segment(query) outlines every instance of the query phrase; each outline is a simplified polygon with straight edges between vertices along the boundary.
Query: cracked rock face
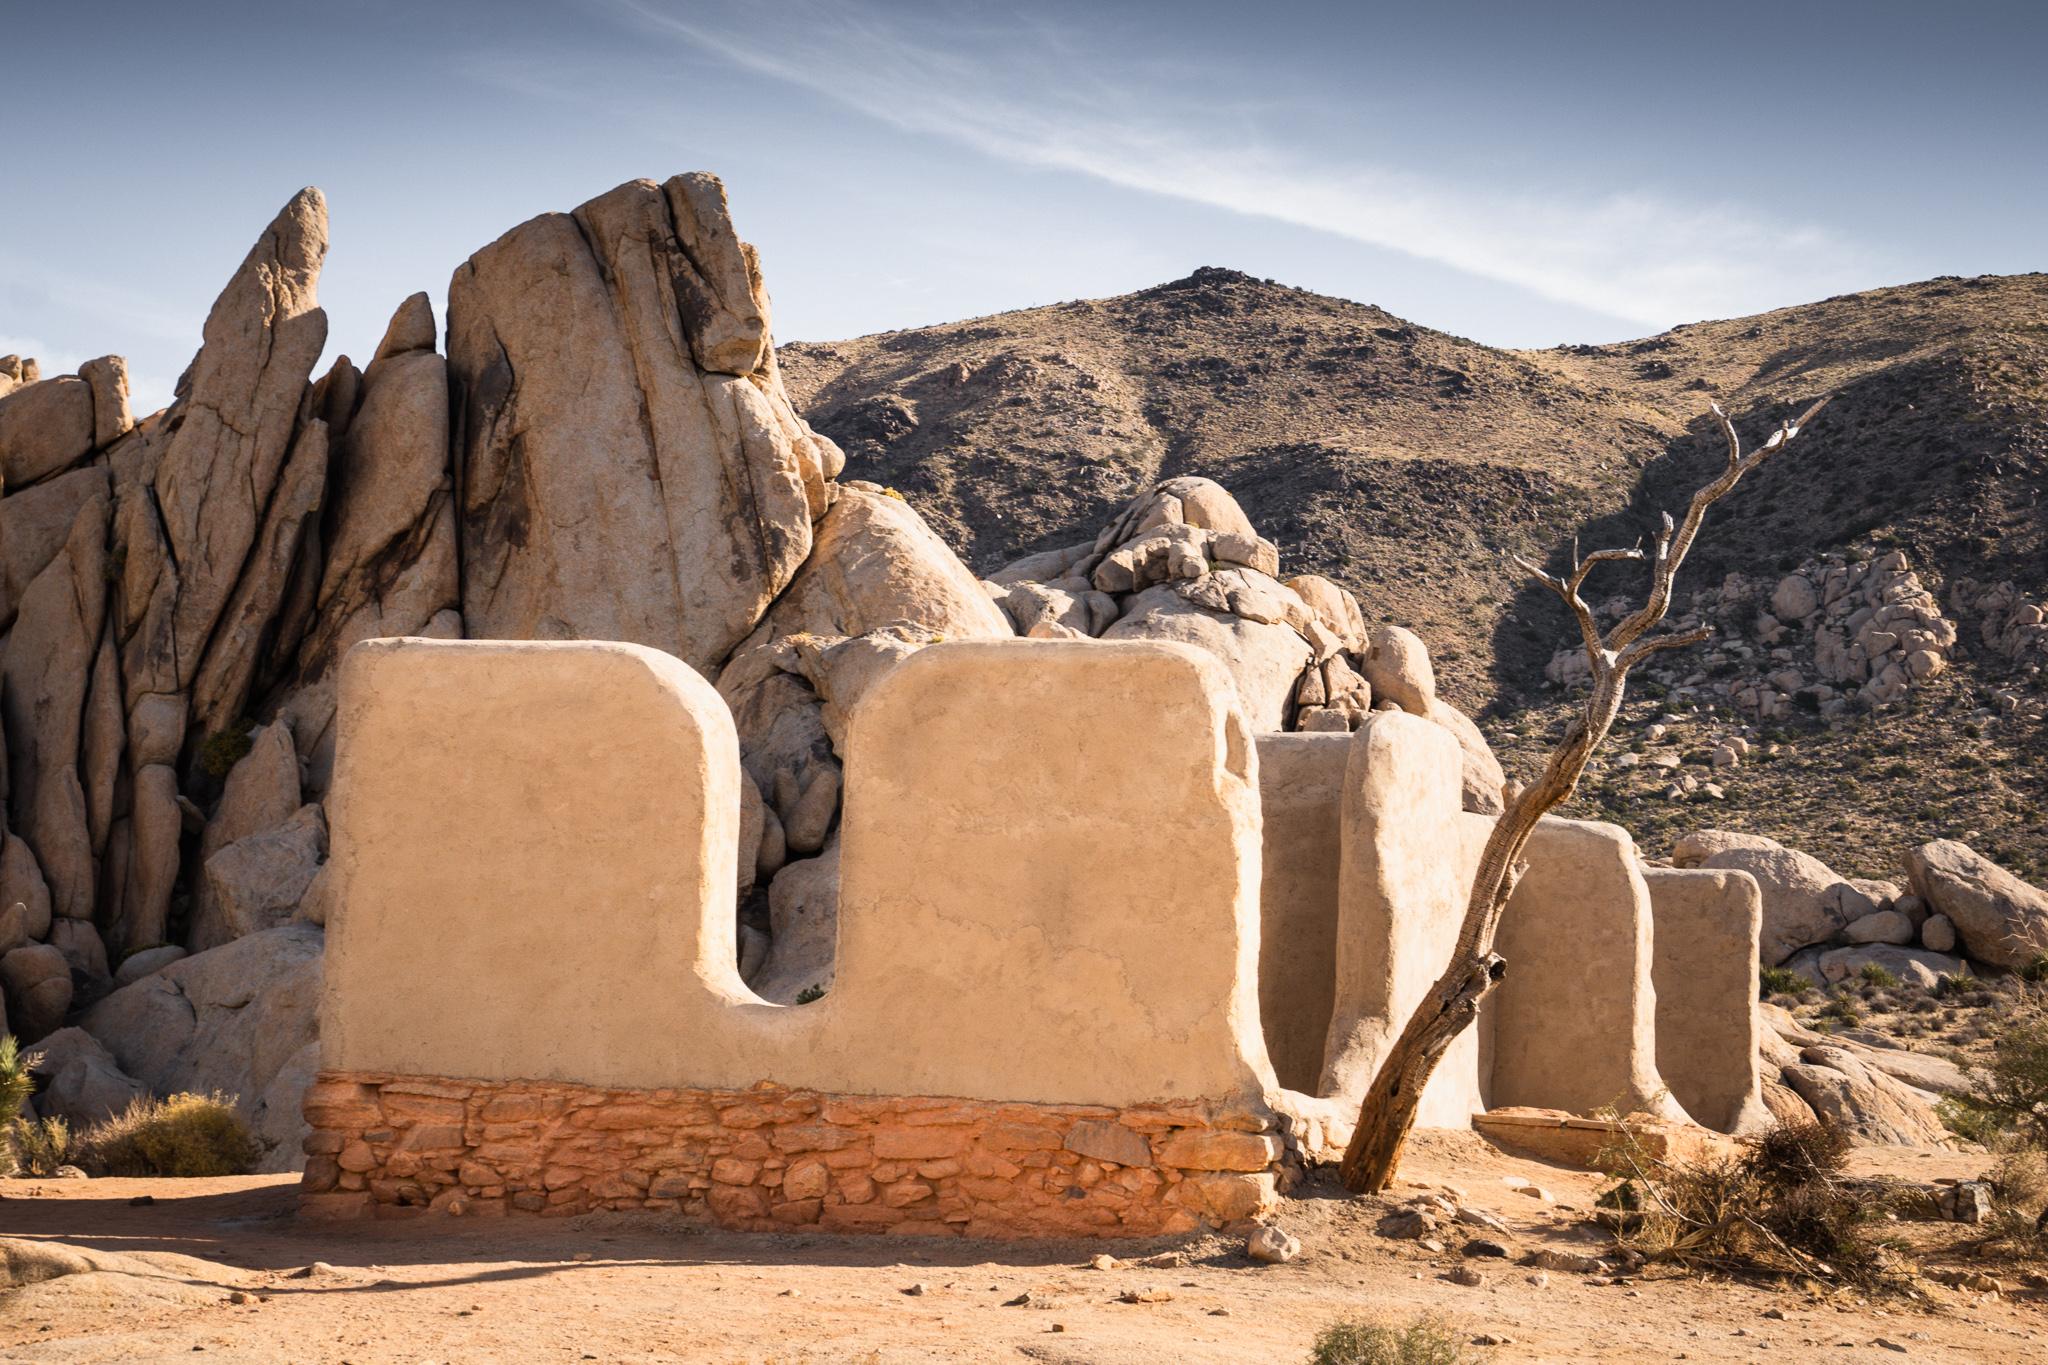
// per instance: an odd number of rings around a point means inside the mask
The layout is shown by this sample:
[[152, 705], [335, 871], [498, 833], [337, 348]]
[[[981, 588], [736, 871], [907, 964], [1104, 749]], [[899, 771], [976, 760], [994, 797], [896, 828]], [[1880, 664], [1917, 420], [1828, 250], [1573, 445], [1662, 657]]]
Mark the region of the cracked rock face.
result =
[[731, 228], [716, 181], [680, 176], [664, 185], [631, 181], [567, 214], [548, 214], [515, 228], [458, 269], [450, 287], [449, 363], [462, 397], [457, 455], [462, 495], [463, 617], [479, 638], [615, 638], [660, 647], [712, 675], [804, 563], [839, 457], [794, 415], [766, 353], [766, 296]]

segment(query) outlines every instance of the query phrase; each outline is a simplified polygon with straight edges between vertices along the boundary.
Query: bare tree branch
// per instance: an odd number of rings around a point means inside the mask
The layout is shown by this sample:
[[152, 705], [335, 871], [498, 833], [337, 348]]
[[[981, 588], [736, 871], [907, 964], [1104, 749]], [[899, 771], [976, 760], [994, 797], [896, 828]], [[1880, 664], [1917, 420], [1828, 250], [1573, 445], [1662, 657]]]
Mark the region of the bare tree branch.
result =
[[[1506, 964], [1493, 950], [1498, 925], [1526, 865], [1522, 855], [1541, 817], [1572, 795], [1592, 755], [1618, 716], [1630, 669], [1654, 653], [1688, 647], [1710, 638], [1708, 627], [1658, 637], [1646, 634], [1664, 620], [1672, 599], [1675, 579], [1711, 506], [1730, 491], [1741, 478], [1786, 445], [1826, 405], [1825, 396], [1793, 422], [1785, 423], [1762, 445], [1745, 455], [1733, 424], [1717, 404], [1711, 410], [1727, 442], [1727, 461], [1721, 473], [1695, 492], [1679, 524], [1666, 512], [1650, 549], [1604, 549], [1582, 557], [1574, 539], [1568, 575], [1552, 575], [1522, 555], [1509, 556], [1517, 569], [1559, 597], [1580, 629], [1593, 689], [1532, 784], [1510, 792], [1484, 847], [1458, 937], [1445, 971], [1408, 1019], [1362, 1102], [1359, 1119], [1342, 1164], [1343, 1181], [1353, 1192], [1378, 1192], [1391, 1182], [1426, 1083], [1452, 1042], [1476, 1017], [1481, 1003], [1506, 970]], [[1647, 561], [1651, 579], [1646, 602], [1603, 636], [1580, 591], [1594, 565], [1625, 560]]]

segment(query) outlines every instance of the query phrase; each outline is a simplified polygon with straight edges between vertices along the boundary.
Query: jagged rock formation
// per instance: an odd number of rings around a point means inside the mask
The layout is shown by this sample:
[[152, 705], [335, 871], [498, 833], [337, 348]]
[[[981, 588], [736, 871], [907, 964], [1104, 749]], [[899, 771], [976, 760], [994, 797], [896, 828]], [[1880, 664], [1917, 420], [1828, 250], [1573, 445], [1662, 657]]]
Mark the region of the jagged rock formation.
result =
[[0, 985], [8, 1027], [32, 1042], [76, 1019], [88, 1037], [52, 1061], [78, 1095], [108, 1095], [129, 1085], [237, 1091], [279, 1163], [295, 1160], [296, 1090], [312, 1065], [338, 663], [356, 641], [390, 635], [622, 638], [673, 651], [724, 685], [740, 721], [750, 779], [742, 889], [751, 894], [750, 968], [760, 970], [775, 906], [782, 975], [807, 971], [797, 918], [810, 906], [829, 957], [843, 725], [863, 689], [893, 661], [935, 639], [1011, 634], [1011, 622], [908, 505], [873, 485], [836, 483], [844, 458], [796, 416], [781, 388], [758, 260], [734, 234], [719, 181], [695, 175], [625, 185], [576, 209], [519, 226], [455, 271], [446, 358], [424, 293], [403, 300], [365, 369], [343, 356], [314, 380], [326, 333], [316, 291], [326, 244], [325, 203], [314, 189], [295, 195], [253, 247], [209, 313], [202, 346], [168, 410], [130, 421], [122, 362], [110, 357], [50, 381], [17, 357], [0, 365], [0, 798]]
[[450, 289], [450, 365], [464, 396], [457, 456], [462, 473], [463, 614], [472, 632], [485, 637], [627, 639], [656, 646], [713, 672], [790, 581], [812, 548], [811, 525], [829, 506], [828, 484], [842, 465], [836, 448], [804, 427], [781, 393], [768, 338], [768, 302], [753, 255], [732, 235], [722, 188], [712, 176], [630, 182], [568, 214], [547, 214], [509, 232], [458, 269]]
[[[714, 674], [804, 567], [816, 523], [832, 509], [841, 457], [795, 416], [779, 385], [758, 262], [732, 232], [721, 185], [711, 176], [681, 176], [661, 186], [635, 181], [576, 210], [519, 227], [456, 272], [449, 358], [441, 356], [426, 294], [404, 300], [365, 370], [342, 357], [314, 381], [327, 330], [316, 293], [327, 242], [325, 203], [315, 189], [295, 195], [259, 238], [209, 313], [201, 347], [166, 411], [130, 420], [124, 363], [111, 356], [47, 381], [32, 360], [0, 360], [0, 867], [0, 982], [9, 1028], [31, 1041], [80, 1016], [141, 1082], [168, 1085], [179, 1068], [135, 1059], [160, 1024], [119, 1003], [219, 979], [221, 956], [252, 942], [288, 942], [317, 958], [337, 664], [357, 640], [406, 633], [456, 638], [471, 630], [517, 636], [601, 635], [663, 646]], [[836, 811], [826, 787], [813, 783], [788, 847], [816, 854]], [[901, 504], [893, 504], [918, 536], [906, 559], [949, 564], [974, 608], [1000, 623], [972, 580]], [[310, 1043], [311, 1008], [279, 1019], [269, 1047]], [[267, 1086], [275, 1066], [211, 1071], [230, 1089]], [[269, 990], [253, 960], [235, 970], [256, 997]]]

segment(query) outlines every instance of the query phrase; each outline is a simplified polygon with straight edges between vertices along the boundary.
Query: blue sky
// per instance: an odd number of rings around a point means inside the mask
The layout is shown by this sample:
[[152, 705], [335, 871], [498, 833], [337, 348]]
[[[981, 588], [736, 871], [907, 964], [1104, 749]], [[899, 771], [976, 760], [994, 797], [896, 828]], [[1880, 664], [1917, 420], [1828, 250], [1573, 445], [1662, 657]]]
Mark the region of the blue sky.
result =
[[367, 354], [399, 299], [426, 288], [440, 305], [451, 270], [469, 253], [533, 213], [567, 208], [625, 179], [705, 168], [726, 178], [741, 231], [762, 248], [781, 340], [821, 340], [1135, 289], [1216, 264], [1379, 305], [1430, 326], [1507, 346], [1610, 340], [1929, 275], [2048, 269], [2048, 5], [2015, 3], [1409, 4], [727, 3], [657, 0], [256, 3], [0, 0], [0, 78], [10, 135], [0, 186], [0, 350], [37, 354], [51, 373], [106, 351], [128, 355], [141, 409], [160, 404], [194, 348], [207, 306], [263, 224], [301, 184], [328, 195], [333, 239], [320, 291], [331, 318], [330, 353]]

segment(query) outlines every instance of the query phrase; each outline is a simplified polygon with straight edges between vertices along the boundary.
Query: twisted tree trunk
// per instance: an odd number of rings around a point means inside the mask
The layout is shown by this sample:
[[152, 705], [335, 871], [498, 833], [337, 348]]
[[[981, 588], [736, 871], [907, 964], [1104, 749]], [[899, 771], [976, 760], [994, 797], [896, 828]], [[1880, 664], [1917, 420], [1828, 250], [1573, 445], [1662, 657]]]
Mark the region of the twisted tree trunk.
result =
[[[1727, 463], [1720, 475], [1693, 495], [1683, 523], [1675, 527], [1667, 512], [1653, 548], [1602, 549], [1580, 559], [1575, 543], [1570, 573], [1556, 577], [1516, 555], [1514, 565], [1562, 598], [1578, 625], [1592, 674], [1593, 691], [1532, 785], [1512, 791], [1486, 843], [1449, 965], [1412, 1014], [1374, 1077], [1340, 1168], [1344, 1184], [1355, 1193], [1379, 1192], [1392, 1181], [1423, 1090], [1449, 1045], [1476, 1019], [1481, 1003], [1508, 968], [1493, 949], [1500, 919], [1526, 866], [1521, 857], [1541, 817], [1572, 795], [1592, 755], [1618, 716], [1630, 670], [1650, 654], [1699, 644], [1711, 634], [1706, 626], [1677, 635], [1647, 636], [1669, 609], [1675, 575], [1695, 540], [1707, 509], [1748, 473], [1790, 441], [1829, 401], [1825, 396], [1793, 422], [1783, 424], [1764, 445], [1744, 456], [1735, 428], [1717, 404], [1712, 409], [1728, 445]], [[1625, 560], [1648, 560], [1652, 582], [1646, 603], [1603, 636], [1580, 591], [1594, 565]]]

